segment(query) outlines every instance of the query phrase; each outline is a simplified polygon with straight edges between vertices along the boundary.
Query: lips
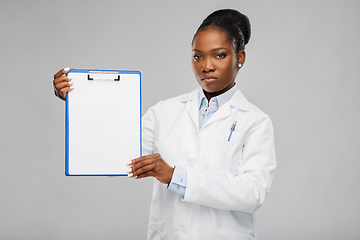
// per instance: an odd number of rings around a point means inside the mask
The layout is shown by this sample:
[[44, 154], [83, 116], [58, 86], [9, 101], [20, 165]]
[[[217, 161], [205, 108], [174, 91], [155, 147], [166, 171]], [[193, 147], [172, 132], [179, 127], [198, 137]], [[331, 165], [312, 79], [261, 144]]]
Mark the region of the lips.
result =
[[205, 76], [201, 78], [203, 79], [202, 80], [207, 83], [209, 83], [217, 79], [216, 77], [212, 76]]

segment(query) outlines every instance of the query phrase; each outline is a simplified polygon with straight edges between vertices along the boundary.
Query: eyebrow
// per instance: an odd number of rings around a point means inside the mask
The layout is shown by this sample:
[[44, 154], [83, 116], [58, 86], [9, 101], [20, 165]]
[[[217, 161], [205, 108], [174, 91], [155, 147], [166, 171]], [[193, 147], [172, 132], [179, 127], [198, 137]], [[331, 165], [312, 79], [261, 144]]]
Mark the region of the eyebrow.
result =
[[[221, 48], [216, 48], [211, 50], [211, 52], [215, 52], [221, 50], [227, 50], [227, 48], [219, 47]], [[201, 52], [203, 52], [197, 49], [193, 49], [192, 51]]]

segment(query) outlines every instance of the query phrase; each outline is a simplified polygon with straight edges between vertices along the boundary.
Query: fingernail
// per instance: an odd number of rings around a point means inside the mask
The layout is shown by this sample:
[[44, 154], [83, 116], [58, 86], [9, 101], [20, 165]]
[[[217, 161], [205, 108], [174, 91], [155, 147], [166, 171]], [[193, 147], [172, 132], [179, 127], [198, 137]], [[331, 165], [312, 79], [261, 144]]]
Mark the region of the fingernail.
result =
[[132, 161], [133, 160], [129, 161], [128, 165], [133, 165], [132, 162]]
[[66, 72], [70, 70], [70, 69], [71, 68], [67, 67], [65, 68], [64, 69], [65, 73]]
[[132, 170], [132, 168], [129, 168], [128, 171], [129, 174]]
[[73, 84], [73, 82], [71, 81], [68, 82], [69, 84]]
[[71, 85], [70, 88], [70, 89], [74, 89]]
[[133, 175], [133, 173], [129, 173], [128, 176], [128, 177], [132, 177]]

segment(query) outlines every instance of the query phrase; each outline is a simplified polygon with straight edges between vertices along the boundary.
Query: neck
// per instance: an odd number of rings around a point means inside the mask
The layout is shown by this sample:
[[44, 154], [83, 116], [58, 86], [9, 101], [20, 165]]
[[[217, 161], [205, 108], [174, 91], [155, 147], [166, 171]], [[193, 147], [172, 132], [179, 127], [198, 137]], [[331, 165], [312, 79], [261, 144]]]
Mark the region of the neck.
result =
[[207, 91], [203, 89], [204, 94], [208, 101], [212, 98], [222, 94], [226, 92], [232, 88], [235, 84], [235, 82], [231, 83], [233, 84], [230, 84], [222, 90], [221, 90], [217, 92], [207, 92]]

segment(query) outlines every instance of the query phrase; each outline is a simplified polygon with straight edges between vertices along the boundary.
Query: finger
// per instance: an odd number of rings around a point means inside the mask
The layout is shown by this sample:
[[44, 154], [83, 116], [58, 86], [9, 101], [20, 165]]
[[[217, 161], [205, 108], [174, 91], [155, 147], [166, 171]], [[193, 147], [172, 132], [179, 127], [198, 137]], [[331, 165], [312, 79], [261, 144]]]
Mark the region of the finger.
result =
[[133, 165], [132, 160], [130, 160], [127, 165], [132, 166]]
[[134, 172], [141, 168], [141, 167], [157, 162], [158, 159], [162, 159], [161, 158], [160, 154], [151, 154], [153, 155], [149, 155], [143, 156], [132, 160], [127, 164], [132, 167], [129, 168], [129, 177], [135, 176]]
[[146, 155], [148, 156], [144, 156], [131, 160], [129, 164], [130, 165], [137, 166], [135, 165], [141, 162], [144, 161], [151, 159], [151, 157], [150, 157], [151, 155]]
[[141, 161], [150, 159], [158, 157], [160, 157], [160, 154], [157, 153], [155, 154], [148, 155], [133, 159], [134, 160], [130, 161], [129, 165], [134, 165]]
[[153, 171], [149, 171], [147, 172], [146, 172], [140, 175], [138, 175], [134, 178], [139, 179], [148, 177], [152, 177], [155, 176], [155, 172]]
[[68, 92], [73, 90], [73, 88], [69, 87], [68, 87], [64, 88], [62, 88], [59, 92], [61, 93], [64, 98], [65, 100], [66, 98], [67, 91]]
[[55, 95], [59, 97], [60, 99], [65, 100], [66, 98], [66, 93], [64, 93], [61, 91], [65, 88], [69, 87], [71, 90], [73, 87], [71, 82], [64, 81], [62, 82], [56, 84], [56, 85], [54, 84]]
[[69, 67], [62, 69], [59, 71], [54, 75], [54, 79], [58, 78], [67, 73], [70, 69]]
[[61, 82], [67, 82], [73, 80], [71, 79], [66, 76], [62, 76], [53, 80], [54, 85]]
[[148, 172], [155, 172], [155, 169], [153, 169], [157, 166], [154, 164], [148, 164], [150, 165], [141, 166], [143, 167], [139, 168], [132, 172], [134, 177], [144, 174], [146, 174]]
[[133, 173], [146, 166], [150, 165], [155, 161], [152, 158], [150, 159], [144, 160], [140, 162], [139, 162], [131, 167], [130, 167], [129, 171], [130, 169], [130, 173]]
[[66, 82], [61, 82], [56, 84], [55, 86], [56, 90], [60, 91], [61, 89], [67, 87], [71, 87], [73, 84], [70, 82], [64, 81]]

